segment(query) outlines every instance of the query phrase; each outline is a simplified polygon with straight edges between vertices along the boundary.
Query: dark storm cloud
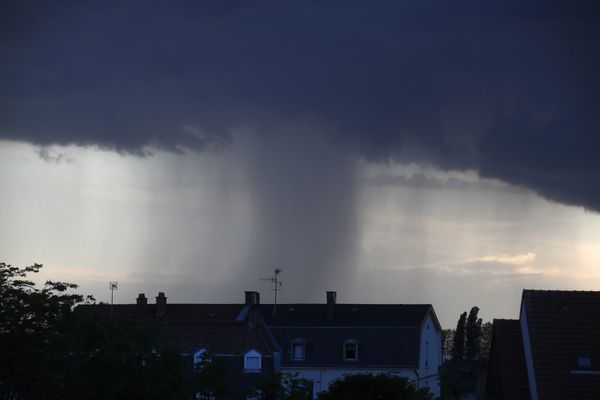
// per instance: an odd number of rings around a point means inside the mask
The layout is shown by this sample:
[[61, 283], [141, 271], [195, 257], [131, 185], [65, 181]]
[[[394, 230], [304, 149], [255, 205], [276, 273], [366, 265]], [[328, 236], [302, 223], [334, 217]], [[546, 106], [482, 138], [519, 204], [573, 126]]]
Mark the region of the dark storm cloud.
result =
[[227, 147], [238, 127], [274, 135], [286, 124], [305, 124], [330, 142], [368, 159], [428, 162], [443, 168], [475, 168], [485, 175], [531, 188], [550, 199], [600, 210], [599, 108], [600, 104], [600, 8], [595, 1], [529, 1], [281, 2], [180, 2], [176, 5], [147, 2], [2, 2], [1, 54], [0, 137], [40, 144], [64, 144], [95, 145], [139, 154], [147, 146], [171, 150]]

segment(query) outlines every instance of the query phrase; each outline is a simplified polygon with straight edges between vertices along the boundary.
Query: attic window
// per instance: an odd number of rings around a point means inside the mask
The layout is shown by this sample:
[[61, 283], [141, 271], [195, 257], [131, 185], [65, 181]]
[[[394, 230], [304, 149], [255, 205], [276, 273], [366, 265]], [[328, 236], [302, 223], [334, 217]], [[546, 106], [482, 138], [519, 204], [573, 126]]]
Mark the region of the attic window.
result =
[[344, 348], [343, 352], [344, 360], [347, 361], [357, 361], [358, 359], [358, 341], [354, 340], [355, 339], [351, 339], [344, 342]]
[[580, 356], [578, 357], [577, 358], [577, 366], [580, 368], [589, 368], [592, 366], [592, 362], [591, 357], [585, 356]]
[[251, 350], [244, 354], [244, 368], [245, 372], [250, 373], [256, 373], [260, 372], [262, 364], [262, 358], [261, 354], [255, 350]]

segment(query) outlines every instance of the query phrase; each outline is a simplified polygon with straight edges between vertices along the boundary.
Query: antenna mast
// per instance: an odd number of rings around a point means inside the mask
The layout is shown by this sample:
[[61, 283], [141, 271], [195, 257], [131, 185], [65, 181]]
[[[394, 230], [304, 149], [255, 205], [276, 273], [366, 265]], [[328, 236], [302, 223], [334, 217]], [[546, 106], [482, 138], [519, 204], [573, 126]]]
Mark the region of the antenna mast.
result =
[[273, 315], [274, 315], [276, 311], [277, 301], [277, 295], [280, 290], [281, 292], [281, 289], [283, 282], [280, 281], [278, 277], [282, 270], [281, 268], [277, 268], [274, 270], [274, 274], [272, 278], [259, 279], [262, 281], [269, 281], [273, 283], [274, 299]]
[[113, 312], [113, 305], [114, 295], [114, 291], [118, 289], [118, 282], [114, 281], [110, 281], [112, 282], [109, 282], [109, 289], [111, 293], [111, 302], [110, 313], [112, 316]]

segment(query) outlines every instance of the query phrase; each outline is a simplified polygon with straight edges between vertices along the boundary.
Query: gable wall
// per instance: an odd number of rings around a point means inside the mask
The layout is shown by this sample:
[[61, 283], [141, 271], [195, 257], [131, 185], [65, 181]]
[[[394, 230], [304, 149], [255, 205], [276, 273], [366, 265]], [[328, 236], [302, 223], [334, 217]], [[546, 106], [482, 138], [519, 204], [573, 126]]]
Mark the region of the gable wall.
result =
[[423, 323], [421, 328], [420, 347], [419, 368], [418, 372], [419, 376], [419, 387], [429, 388], [435, 396], [440, 396], [440, 389], [438, 379], [438, 370], [442, 363], [441, 331], [429, 313]]

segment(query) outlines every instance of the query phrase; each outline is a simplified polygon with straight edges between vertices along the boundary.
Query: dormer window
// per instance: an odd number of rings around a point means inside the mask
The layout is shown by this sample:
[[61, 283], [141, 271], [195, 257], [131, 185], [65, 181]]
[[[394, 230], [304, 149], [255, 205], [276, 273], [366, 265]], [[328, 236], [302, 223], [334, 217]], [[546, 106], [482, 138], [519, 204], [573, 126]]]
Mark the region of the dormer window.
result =
[[300, 361], [305, 359], [305, 340], [303, 339], [296, 339], [291, 342], [291, 359], [296, 361]]
[[357, 361], [358, 359], [358, 341], [354, 339], [351, 339], [344, 342], [343, 356], [345, 361]]
[[245, 372], [250, 373], [255, 373], [260, 372], [262, 365], [262, 357], [260, 353], [253, 349], [244, 354], [244, 368]]
[[203, 368], [208, 364], [211, 360], [206, 349], [202, 348], [195, 352], [193, 357], [194, 369], [195, 370], [199, 370]]

